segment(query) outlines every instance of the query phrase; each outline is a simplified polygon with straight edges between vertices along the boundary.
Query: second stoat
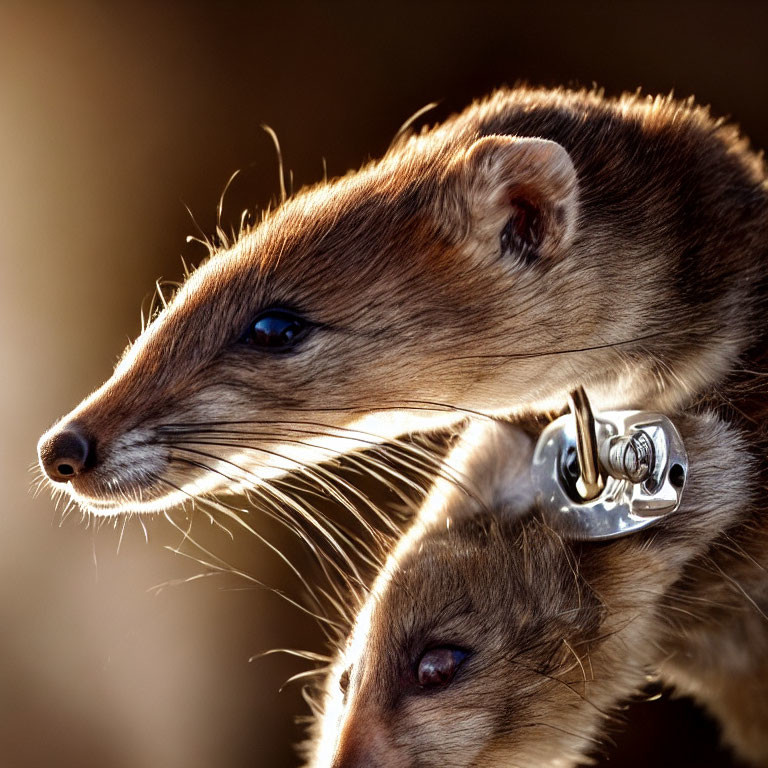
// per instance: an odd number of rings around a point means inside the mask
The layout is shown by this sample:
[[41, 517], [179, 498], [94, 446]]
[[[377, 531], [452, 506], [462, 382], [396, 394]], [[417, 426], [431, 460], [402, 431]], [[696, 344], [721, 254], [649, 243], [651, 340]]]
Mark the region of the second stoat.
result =
[[608, 543], [564, 541], [525, 497], [528, 466], [524, 448], [527, 438], [514, 427], [503, 424], [477, 426], [487, 434], [474, 458], [463, 446], [454, 461], [486, 495], [473, 499], [451, 487], [435, 488], [424, 513], [392, 553], [360, 611], [347, 646], [339, 653], [321, 698], [322, 712], [309, 745], [310, 768], [487, 768], [576, 766], [600, 743], [606, 721], [618, 704], [643, 687], [649, 673], [700, 702], [721, 724], [723, 737], [742, 759], [756, 766], [768, 766], [768, 534], [758, 519], [756, 466], [740, 433], [711, 415], [675, 417], [689, 450], [691, 470], [682, 508], [653, 529]]

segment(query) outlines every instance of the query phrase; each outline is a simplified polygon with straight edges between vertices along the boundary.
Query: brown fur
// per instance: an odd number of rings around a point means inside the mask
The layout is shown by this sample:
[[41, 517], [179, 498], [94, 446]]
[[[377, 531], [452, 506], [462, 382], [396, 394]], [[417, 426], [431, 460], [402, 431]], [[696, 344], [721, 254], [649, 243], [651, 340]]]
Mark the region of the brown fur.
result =
[[[282, 472], [401, 434], [457, 421], [469, 410], [501, 414], [561, 406], [565, 390], [581, 382], [599, 406], [673, 407], [711, 389], [763, 335], [757, 311], [763, 298], [768, 234], [768, 200], [762, 163], [733, 127], [719, 123], [691, 102], [627, 95], [612, 101], [595, 92], [503, 90], [437, 127], [399, 139], [382, 159], [346, 176], [300, 192], [200, 267], [127, 353], [110, 380], [61, 421], [40, 442], [76, 420], [95, 442], [95, 462], [65, 486], [83, 506], [98, 513], [161, 509], [187, 498], [239, 484], [254, 485]], [[288, 304], [321, 325], [290, 355], [267, 355], [237, 343], [250, 321], [266, 307]], [[536, 247], [501, 253], [500, 235], [518, 200], [536, 212]]]
[[[324, 716], [316, 727], [308, 755], [311, 768], [526, 768], [577, 765], [603, 743], [606, 722], [617, 714], [617, 705], [644, 686], [648, 674], [658, 675], [679, 692], [692, 695], [720, 721], [724, 740], [755, 766], [768, 766], [768, 578], [768, 537], [760, 520], [763, 494], [747, 441], [733, 428], [708, 415], [676, 417], [689, 452], [691, 469], [682, 507], [653, 529], [609, 543], [566, 542], [529, 501], [526, 515], [520, 501], [503, 501], [525, 473], [523, 459], [510, 472], [510, 455], [520, 454], [521, 438], [515, 426], [485, 426], [487, 440], [477, 442], [482, 460], [459, 462], [482, 487], [492, 481], [494, 506], [483, 508], [467, 497], [437, 488], [427, 508], [392, 555], [362, 609], [347, 647], [338, 655], [323, 696]], [[454, 644], [471, 652], [450, 685], [438, 690], [420, 690], [413, 672], [425, 647]], [[350, 679], [346, 695], [338, 687], [343, 673]], [[493, 442], [498, 450], [487, 452], [485, 443]]]

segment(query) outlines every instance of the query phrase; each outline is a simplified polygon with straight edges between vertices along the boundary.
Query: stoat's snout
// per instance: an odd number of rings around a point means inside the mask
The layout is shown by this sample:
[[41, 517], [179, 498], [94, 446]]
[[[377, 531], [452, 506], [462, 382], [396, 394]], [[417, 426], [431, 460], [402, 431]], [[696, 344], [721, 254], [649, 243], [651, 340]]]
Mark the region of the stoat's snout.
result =
[[38, 449], [41, 466], [48, 477], [55, 482], [67, 482], [80, 476], [95, 465], [96, 454], [94, 441], [79, 423], [74, 422], [45, 435], [41, 440]]
[[81, 506], [98, 514], [108, 514], [131, 510], [146, 511], [161, 509], [173, 503], [169, 491], [177, 498], [183, 494], [168, 476], [169, 452], [150, 431], [141, 428], [129, 430], [114, 439], [99, 439], [96, 432], [84, 420], [76, 419], [59, 423], [41, 437], [38, 446], [39, 464], [51, 482], [66, 489]]

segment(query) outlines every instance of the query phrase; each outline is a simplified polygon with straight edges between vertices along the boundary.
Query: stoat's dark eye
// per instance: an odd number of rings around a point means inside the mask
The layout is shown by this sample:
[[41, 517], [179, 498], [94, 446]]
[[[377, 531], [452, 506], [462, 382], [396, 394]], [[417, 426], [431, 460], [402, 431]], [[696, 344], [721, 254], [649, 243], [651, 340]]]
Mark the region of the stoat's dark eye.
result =
[[313, 325], [292, 311], [281, 309], [272, 309], [264, 312], [255, 319], [241, 338], [241, 342], [269, 351], [279, 352], [290, 349], [303, 339]]
[[447, 686], [453, 679], [458, 669], [468, 655], [466, 651], [453, 647], [437, 647], [425, 651], [418, 662], [417, 679], [420, 686], [424, 688], [434, 688]]

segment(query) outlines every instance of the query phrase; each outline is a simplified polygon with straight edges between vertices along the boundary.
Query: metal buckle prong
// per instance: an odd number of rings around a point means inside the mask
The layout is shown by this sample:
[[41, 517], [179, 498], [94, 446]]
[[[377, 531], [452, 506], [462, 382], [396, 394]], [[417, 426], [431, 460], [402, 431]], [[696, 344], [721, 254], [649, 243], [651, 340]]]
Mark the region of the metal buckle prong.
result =
[[576, 483], [576, 488], [581, 497], [586, 500], [592, 499], [598, 496], [604, 485], [599, 472], [597, 439], [594, 418], [589, 400], [583, 387], [579, 387], [570, 393], [568, 398], [571, 412], [575, 420], [577, 439], [577, 451], [580, 473]]
[[662, 414], [638, 411], [593, 412], [585, 391], [581, 387], [568, 395], [572, 413], [561, 417], [546, 427], [540, 437], [533, 455], [532, 475], [540, 506], [554, 524], [575, 538], [602, 539], [624, 535], [648, 526], [678, 509], [688, 472], [688, 459], [681, 436], [670, 419]]

